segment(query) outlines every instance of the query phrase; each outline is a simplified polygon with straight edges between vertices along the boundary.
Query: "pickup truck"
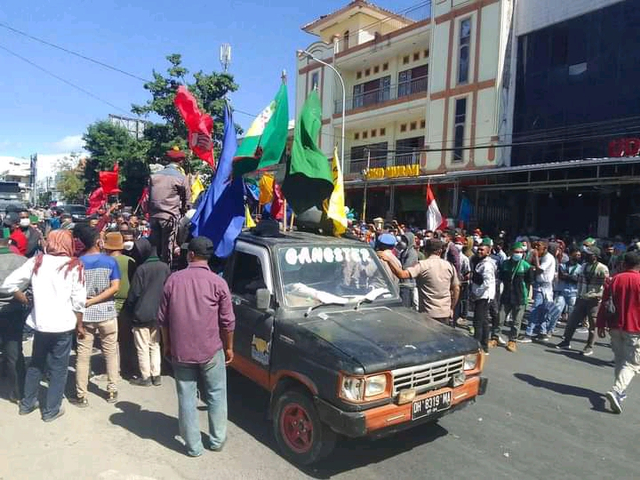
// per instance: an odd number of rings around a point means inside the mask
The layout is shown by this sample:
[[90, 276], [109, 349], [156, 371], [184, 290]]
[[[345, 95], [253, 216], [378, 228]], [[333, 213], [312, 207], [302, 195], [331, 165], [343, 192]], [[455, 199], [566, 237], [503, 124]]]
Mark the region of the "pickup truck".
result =
[[487, 380], [481, 376], [484, 358], [477, 342], [461, 331], [423, 318], [418, 312], [402, 307], [396, 286], [370, 246], [357, 241], [297, 232], [267, 236], [245, 232], [238, 237], [235, 250], [224, 268], [224, 276], [230, 287], [236, 316], [235, 357], [231, 367], [270, 392], [269, 418], [273, 420], [274, 435], [283, 455], [294, 463], [307, 465], [331, 453], [337, 436], [377, 438], [400, 430], [434, 422], [441, 417], [471, 403], [486, 390]]

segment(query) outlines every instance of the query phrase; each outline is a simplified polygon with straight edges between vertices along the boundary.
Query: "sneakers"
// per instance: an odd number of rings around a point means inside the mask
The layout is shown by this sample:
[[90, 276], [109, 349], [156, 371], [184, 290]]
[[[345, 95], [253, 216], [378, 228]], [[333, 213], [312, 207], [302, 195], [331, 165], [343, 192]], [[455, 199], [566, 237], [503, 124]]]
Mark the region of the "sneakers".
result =
[[136, 386], [148, 387], [152, 385], [152, 378], [150, 377], [145, 378], [143, 377], [139, 377], [129, 381], [130, 384]]
[[593, 348], [589, 347], [585, 347], [585, 348], [582, 353], [583, 356], [592, 356], [594, 352], [593, 353]]
[[78, 397], [74, 400], [71, 401], [72, 404], [80, 408], [86, 408], [90, 405], [87, 398], [83, 396], [84, 397]]
[[563, 349], [570, 350], [571, 348], [570, 342], [566, 340], [564, 340], [557, 344], [555, 348], [558, 349]]
[[551, 340], [551, 336], [547, 334], [541, 334], [535, 339], [539, 342], [548, 342]]
[[524, 335], [520, 335], [517, 339], [517, 342], [525, 344], [532, 343], [532, 338], [528, 336]]
[[33, 412], [39, 408], [39, 403], [37, 400], [31, 408], [24, 408], [22, 404], [20, 402], [19, 407], [19, 415], [24, 416], [29, 414]]
[[158, 376], [152, 376], [151, 379], [153, 385], [156, 386], [161, 386], [162, 384], [162, 378], [159, 374]]
[[107, 399], [107, 403], [111, 403], [112, 404], [117, 402], [118, 396], [118, 392], [116, 391], [108, 391]]
[[606, 396], [609, 401], [612, 411], [618, 414], [622, 413], [622, 399], [620, 395], [616, 392], [612, 390], [606, 393]]
[[65, 414], [65, 410], [63, 406], [61, 406], [56, 414], [50, 417], [43, 418], [42, 420], [45, 422], [52, 422]]
[[507, 346], [507, 341], [500, 335], [499, 334], [496, 338], [497, 344], [504, 347], [505, 346]]
[[507, 343], [506, 347], [507, 351], [515, 353], [517, 350], [517, 345], [515, 341], [511, 340]]
[[576, 328], [576, 333], [585, 334], [589, 332], [588, 328], [583, 326], [577, 329]]

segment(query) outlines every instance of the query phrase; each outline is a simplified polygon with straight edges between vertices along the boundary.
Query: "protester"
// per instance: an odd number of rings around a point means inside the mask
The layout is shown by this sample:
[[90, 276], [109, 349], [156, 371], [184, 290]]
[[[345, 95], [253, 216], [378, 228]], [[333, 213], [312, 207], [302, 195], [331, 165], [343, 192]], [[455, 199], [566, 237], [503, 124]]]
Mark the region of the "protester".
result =
[[56, 230], [49, 234], [46, 245], [46, 254], [41, 254], [29, 260], [7, 277], [0, 290], [3, 295], [13, 294], [15, 299], [27, 306], [29, 302], [23, 291], [30, 282], [32, 287], [34, 302], [33, 311], [27, 322], [35, 331], [32, 356], [25, 378], [24, 395], [20, 403], [19, 413], [24, 416], [39, 408], [38, 393], [42, 377], [46, 372], [48, 376], [48, 386], [45, 405], [42, 409], [42, 419], [48, 423], [65, 414], [61, 405], [67, 378], [70, 353], [74, 331], [82, 338], [84, 334], [83, 321], [86, 293], [83, 277], [82, 263], [73, 256], [73, 244], [71, 231], [65, 230]]
[[209, 427], [208, 448], [217, 451], [222, 450], [226, 437], [227, 409], [225, 365], [233, 361], [233, 335], [235, 320], [229, 289], [225, 281], [210, 270], [207, 263], [214, 252], [213, 242], [205, 237], [196, 237], [190, 241], [188, 249], [188, 268], [173, 274], [165, 284], [157, 320], [162, 329], [165, 355], [172, 359], [178, 396], [180, 433], [187, 447], [187, 454], [194, 457], [200, 456], [203, 452], [198, 416], [196, 390], [199, 375], [204, 379], [204, 398], [208, 408]]
[[453, 266], [448, 262], [440, 258], [444, 248], [443, 241], [432, 239], [425, 242], [425, 252], [428, 258], [419, 262], [414, 266], [403, 270], [395, 261], [390, 251], [382, 251], [377, 254], [387, 264], [395, 276], [401, 279], [411, 278], [416, 280], [419, 294], [419, 311], [425, 314], [426, 318], [448, 324], [452, 321], [454, 312], [453, 310], [459, 298], [459, 283], [458, 276]]
[[496, 267], [495, 263], [489, 256], [491, 249], [490, 239], [484, 239], [482, 243], [477, 249], [477, 262], [473, 269], [471, 290], [474, 306], [474, 335], [487, 355], [489, 351], [489, 338], [490, 334], [489, 315], [489, 303], [495, 296], [496, 280]]
[[74, 224], [71, 215], [66, 213], [62, 213], [60, 216], [60, 229], [68, 230], [72, 230], [74, 228]]
[[500, 275], [504, 289], [500, 298], [499, 321], [498, 325], [493, 325], [492, 332], [492, 340], [489, 345], [496, 347], [501, 328], [506, 322], [507, 315], [511, 314], [512, 324], [506, 348], [511, 352], [517, 352], [516, 342], [520, 337], [520, 330], [525, 313], [528, 300], [529, 285], [531, 281], [532, 266], [524, 260], [524, 245], [520, 242], [515, 242], [512, 248], [512, 255], [501, 264]]
[[160, 335], [157, 324], [158, 316], [158, 307], [162, 297], [164, 284], [171, 272], [168, 265], [160, 261], [155, 247], [146, 239], [141, 239], [136, 242], [136, 249], [142, 262], [135, 271], [126, 302], [126, 309], [130, 315], [141, 376], [131, 381], [132, 384], [140, 386], [161, 385], [161, 364]]
[[100, 247], [101, 240], [97, 231], [85, 223], [76, 225], [74, 232], [87, 248], [81, 259], [85, 268], [87, 299], [83, 323], [85, 334], [78, 338], [76, 369], [76, 405], [80, 407], [87, 407], [89, 404], [87, 399], [90, 364], [95, 335], [99, 336], [103, 354], [106, 362], [107, 376], [107, 402], [114, 404], [117, 400], [117, 384], [119, 375], [118, 346], [118, 330], [117, 315], [114, 298], [119, 289], [121, 277], [117, 262], [114, 258], [102, 253]]
[[26, 256], [28, 242], [26, 237], [19, 227], [19, 216], [14, 212], [8, 212], [3, 221], [3, 227], [8, 228], [10, 232], [10, 236], [9, 236], [11, 244], [15, 247], [20, 255]]
[[586, 356], [592, 355], [595, 338], [596, 323], [598, 308], [603, 295], [604, 285], [609, 276], [608, 268], [603, 264], [599, 262], [600, 251], [598, 247], [592, 246], [586, 246], [582, 248], [585, 261], [582, 271], [579, 276], [578, 283], [578, 290], [576, 304], [569, 318], [562, 342], [559, 343], [555, 348], [570, 349], [570, 343], [577, 328], [581, 324], [585, 317], [588, 317], [589, 327], [589, 333], [587, 343], [582, 353]]
[[548, 316], [553, 300], [553, 284], [556, 272], [556, 260], [554, 256], [548, 252], [548, 243], [544, 241], [538, 241], [534, 246], [531, 258], [531, 264], [535, 273], [535, 279], [533, 285], [533, 305], [529, 317], [529, 322], [527, 326], [525, 337], [519, 341], [522, 343], [531, 343], [533, 337], [536, 329], [539, 329], [539, 336], [536, 338], [540, 341], [549, 341], [550, 337], [547, 332], [547, 328], [549, 323]]
[[553, 334], [555, 327], [560, 319], [563, 315], [569, 316], [573, 310], [576, 302], [578, 290], [578, 280], [583, 268], [580, 262], [581, 258], [581, 251], [574, 247], [569, 248], [569, 258], [567, 262], [560, 265], [558, 271], [558, 281], [556, 285], [556, 292], [553, 309], [549, 314], [549, 324], [548, 329], [550, 334]]
[[[399, 259], [404, 270], [414, 266], [418, 263], [418, 254], [415, 248], [415, 238], [413, 233], [407, 232], [402, 235], [400, 245], [396, 247], [399, 252]], [[400, 297], [404, 306], [408, 308], [412, 308], [414, 303], [413, 295], [416, 287], [415, 279], [409, 278], [400, 281], [399, 286]]]
[[468, 312], [469, 290], [469, 281], [471, 277], [471, 267], [469, 257], [462, 253], [466, 240], [463, 236], [457, 235], [454, 239], [454, 246], [460, 253], [460, 269], [459, 273], [460, 287], [460, 295], [458, 303], [456, 304], [454, 316], [454, 326], [458, 325], [462, 326], [466, 324]]
[[[23, 397], [25, 370], [25, 364], [22, 347], [23, 331], [26, 315], [25, 306], [14, 298], [14, 294], [0, 295], [0, 349], [3, 353], [0, 365], [0, 371], [4, 367], [11, 389], [9, 396], [10, 402], [17, 403]], [[9, 247], [9, 229], [0, 229], [0, 286], [7, 277], [27, 261], [25, 257], [11, 251]]]
[[175, 149], [167, 152], [166, 156], [170, 162], [163, 170], [151, 175], [149, 190], [149, 211], [152, 231], [151, 242], [157, 246], [160, 257], [163, 261], [171, 265], [176, 242], [177, 227], [180, 220], [187, 210], [187, 196], [188, 184], [185, 176], [182, 172], [179, 165], [186, 157], [184, 153]]
[[383, 262], [383, 266], [390, 275], [390, 278], [394, 281], [396, 285], [399, 285], [399, 281], [397, 277], [393, 272], [392, 265], [396, 268], [402, 270], [402, 265], [399, 259], [392, 253], [397, 243], [394, 235], [387, 233], [382, 233], [375, 241], [375, 249], [380, 257], [380, 252], [388, 252], [388, 255], [384, 256], [385, 262]]
[[38, 252], [42, 250], [43, 242], [43, 236], [37, 226], [32, 225], [32, 221], [29, 213], [26, 209], [19, 212], [19, 228], [24, 235], [27, 241], [25, 252], [26, 257], [30, 258]]
[[615, 371], [614, 369], [615, 381], [613, 387], [606, 395], [612, 410], [618, 414], [622, 412], [622, 403], [626, 397], [626, 391], [634, 376], [640, 372], [640, 252], [631, 252], [624, 255], [624, 271], [614, 276], [603, 292], [603, 297], [597, 319], [597, 330], [599, 338], [605, 338], [607, 328], [611, 338], [611, 344], [614, 355]]

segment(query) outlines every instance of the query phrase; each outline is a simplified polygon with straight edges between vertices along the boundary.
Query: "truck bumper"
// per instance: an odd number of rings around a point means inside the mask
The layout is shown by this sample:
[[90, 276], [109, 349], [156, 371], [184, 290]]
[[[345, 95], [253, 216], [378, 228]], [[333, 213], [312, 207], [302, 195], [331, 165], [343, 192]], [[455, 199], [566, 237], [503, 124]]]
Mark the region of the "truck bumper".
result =
[[[444, 388], [426, 393], [416, 397], [413, 401], [400, 405], [393, 403], [358, 412], [346, 412], [317, 397], [314, 400], [321, 420], [336, 432], [349, 437], [369, 437], [376, 438], [392, 434], [398, 431], [427, 423], [432, 423], [443, 416], [465, 407], [474, 401], [477, 396], [485, 394], [488, 382], [486, 378], [475, 376], [467, 379], [463, 385], [453, 388]], [[439, 394], [451, 390], [451, 405], [449, 409], [420, 419], [412, 420], [412, 408], [413, 402]]]

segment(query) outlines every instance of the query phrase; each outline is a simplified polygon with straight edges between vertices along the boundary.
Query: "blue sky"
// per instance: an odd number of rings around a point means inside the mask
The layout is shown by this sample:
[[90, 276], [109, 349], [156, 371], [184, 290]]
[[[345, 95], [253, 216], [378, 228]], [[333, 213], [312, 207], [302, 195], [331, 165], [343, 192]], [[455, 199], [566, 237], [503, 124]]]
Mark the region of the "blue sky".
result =
[[[184, 65], [191, 71], [219, 70], [219, 45], [227, 41], [233, 48], [231, 70], [241, 88], [231, 98], [236, 109], [257, 114], [275, 96], [283, 67], [289, 74], [290, 103], [294, 101], [295, 77], [295, 50], [309, 44], [316, 38], [301, 31], [299, 26], [345, 5], [349, 0], [275, 0], [268, 2], [197, 0], [182, 2], [171, 0], [119, 0], [111, 1], [81, 0], [10, 0], [0, 4], [0, 22], [148, 79], [153, 68], [164, 71], [167, 64], [163, 57], [171, 53], [182, 53]], [[2, 114], [0, 118], [0, 156], [23, 156], [34, 152], [47, 153], [67, 152], [77, 147], [79, 137], [90, 123], [105, 118], [110, 113], [122, 113], [78, 91], [0, 49], [0, 102]], [[35, 63], [125, 110], [133, 103], [144, 103], [149, 97], [139, 81], [103, 68], [0, 28], [0, 46], [10, 49]], [[246, 128], [252, 119], [237, 113], [235, 120]], [[379, 5], [396, 8], [395, 2], [384, 0]], [[416, 3], [409, 0], [398, 7]], [[296, 110], [290, 104], [290, 113]]]

